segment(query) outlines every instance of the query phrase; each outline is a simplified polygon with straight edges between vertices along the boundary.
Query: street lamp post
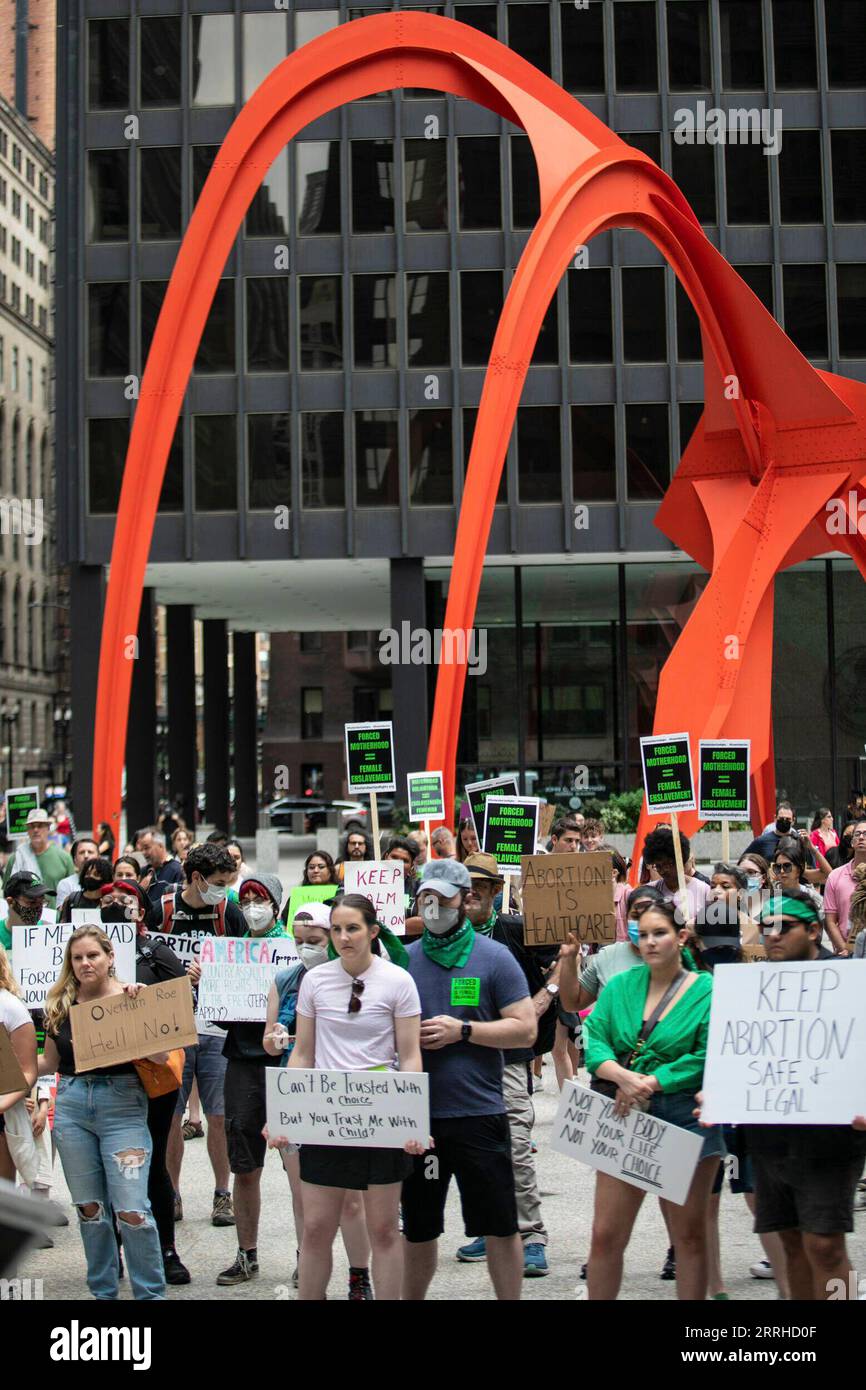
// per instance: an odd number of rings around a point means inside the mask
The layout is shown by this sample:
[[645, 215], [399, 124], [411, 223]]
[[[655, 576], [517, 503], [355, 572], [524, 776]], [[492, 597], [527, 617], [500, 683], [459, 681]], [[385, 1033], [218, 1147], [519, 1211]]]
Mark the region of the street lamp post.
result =
[[21, 706], [18, 700], [4, 701], [0, 707], [0, 721], [2, 721], [4, 743], [8, 745], [7, 750], [8, 759], [7, 768], [7, 788], [13, 786], [13, 740], [14, 730], [20, 716]]

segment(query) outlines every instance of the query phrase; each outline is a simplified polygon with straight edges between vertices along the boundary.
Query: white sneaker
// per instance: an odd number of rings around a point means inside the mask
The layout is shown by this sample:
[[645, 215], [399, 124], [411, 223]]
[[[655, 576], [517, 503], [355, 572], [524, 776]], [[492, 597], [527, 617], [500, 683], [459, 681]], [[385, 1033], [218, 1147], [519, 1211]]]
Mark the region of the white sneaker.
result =
[[769, 1261], [763, 1259], [751, 1265], [749, 1269], [750, 1275], [756, 1279], [775, 1279], [772, 1267]]
[[860, 1183], [855, 1191], [854, 1200], [854, 1210], [866, 1210], [866, 1184]]

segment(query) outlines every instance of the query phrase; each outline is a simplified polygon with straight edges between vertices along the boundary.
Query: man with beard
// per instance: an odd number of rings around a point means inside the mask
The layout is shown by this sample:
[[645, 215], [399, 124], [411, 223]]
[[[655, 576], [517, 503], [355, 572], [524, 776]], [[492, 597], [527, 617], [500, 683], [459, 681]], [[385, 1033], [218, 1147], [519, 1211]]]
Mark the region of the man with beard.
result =
[[344, 851], [337, 862], [336, 867], [340, 882], [344, 882], [344, 867], [346, 862], [356, 861], [360, 862], [369, 861], [374, 858], [372, 841], [363, 830], [353, 829], [347, 834]]

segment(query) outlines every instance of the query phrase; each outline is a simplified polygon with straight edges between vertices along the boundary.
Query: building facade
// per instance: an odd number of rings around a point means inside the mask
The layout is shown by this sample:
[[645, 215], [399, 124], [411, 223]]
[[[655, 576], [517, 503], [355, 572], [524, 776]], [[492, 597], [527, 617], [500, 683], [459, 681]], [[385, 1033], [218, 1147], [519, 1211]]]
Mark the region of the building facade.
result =
[[[321, 767], [327, 794], [341, 794], [331, 753], [311, 754], [303, 731], [319, 713], [323, 741], [337, 746], [357, 682], [332, 675], [346, 699], [330, 700], [325, 675], [304, 682], [301, 636], [440, 626], [466, 462], [493, 333], [507, 288], [539, 210], [537, 180], [527, 138], [497, 115], [450, 96], [414, 90], [379, 94], [321, 118], [276, 159], [252, 203], [217, 290], [173, 447], [151, 550], [127, 764], [142, 785], [152, 778], [155, 702], [148, 673], [155, 605], [166, 606], [171, 782], [190, 801], [193, 714], [187, 696], [193, 619], [203, 620], [206, 781], [212, 821], [228, 808], [233, 756], [236, 812], [248, 823], [251, 798], [271, 799], [270, 766]], [[701, 344], [695, 314], [657, 250], [636, 232], [601, 234], [559, 284], [531, 363], [496, 507], [479, 607], [488, 663], [468, 680], [460, 749], [461, 774], [520, 768], [533, 786], [568, 787], [579, 763], [600, 795], [637, 785], [637, 738], [651, 727], [659, 672], [707, 577], [654, 527], [655, 510], [702, 410]], [[512, 46], [673, 175], [716, 244], [815, 365], [866, 381], [866, 37], [860, 0], [592, 0], [588, 3], [404, 4], [464, 21]], [[242, 104], [283, 56], [332, 26], [391, 6], [315, 3], [276, 8], [271, 0], [77, 0], [60, 32], [60, 158], [68, 172], [58, 210], [59, 244], [63, 540], [73, 577], [73, 734], [80, 795], [86, 795], [101, 595], [137, 386], [180, 239], [217, 150]], [[777, 580], [774, 710], [779, 782], [804, 809], [823, 800], [841, 807], [860, 773], [866, 718], [843, 693], [857, 686], [866, 598], [850, 562], [830, 554]], [[371, 687], [389, 686], [401, 769], [423, 766], [433, 670], [380, 663]], [[782, 122], [779, 144], [680, 142], [681, 112], [748, 107]], [[266, 774], [253, 786], [243, 765], [255, 756], [253, 631], [294, 634], [272, 641]], [[348, 638], [333, 639], [332, 658], [347, 676]]]

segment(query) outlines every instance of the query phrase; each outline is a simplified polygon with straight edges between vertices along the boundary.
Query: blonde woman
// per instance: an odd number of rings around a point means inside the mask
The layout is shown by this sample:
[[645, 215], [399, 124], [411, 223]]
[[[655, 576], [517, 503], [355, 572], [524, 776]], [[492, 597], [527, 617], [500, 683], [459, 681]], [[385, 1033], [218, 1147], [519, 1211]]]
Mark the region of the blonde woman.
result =
[[[70, 1011], [74, 1006], [125, 993], [135, 996], [141, 985], [123, 983], [116, 978], [114, 951], [106, 934], [97, 926], [83, 926], [68, 939], [58, 980], [47, 994], [45, 1013], [46, 1047], [39, 1061], [40, 1074], [59, 1073], [56, 1102], [54, 1135], [72, 1200], [76, 1207], [87, 1263], [87, 1285], [96, 1300], [115, 1300], [118, 1294], [119, 1256], [114, 1226], [117, 1219], [134, 1297], [138, 1300], [164, 1299], [165, 1281], [160, 1244], [147, 1193], [152, 1144], [147, 1122], [147, 1096], [132, 1061], [77, 1073], [72, 1043]], [[154, 1062], [166, 1061], [166, 1052], [151, 1055]]]
[[27, 1090], [0, 1094], [0, 1177], [13, 1182], [15, 1177], [15, 1165], [10, 1154], [6, 1139], [4, 1114], [20, 1101], [28, 1097], [36, 1079], [37, 1067], [37, 1045], [35, 1028], [30, 1015], [19, 996], [19, 991], [15, 981], [4, 949], [0, 945], [0, 1023], [9, 1034], [11, 1045], [28, 1085]]

